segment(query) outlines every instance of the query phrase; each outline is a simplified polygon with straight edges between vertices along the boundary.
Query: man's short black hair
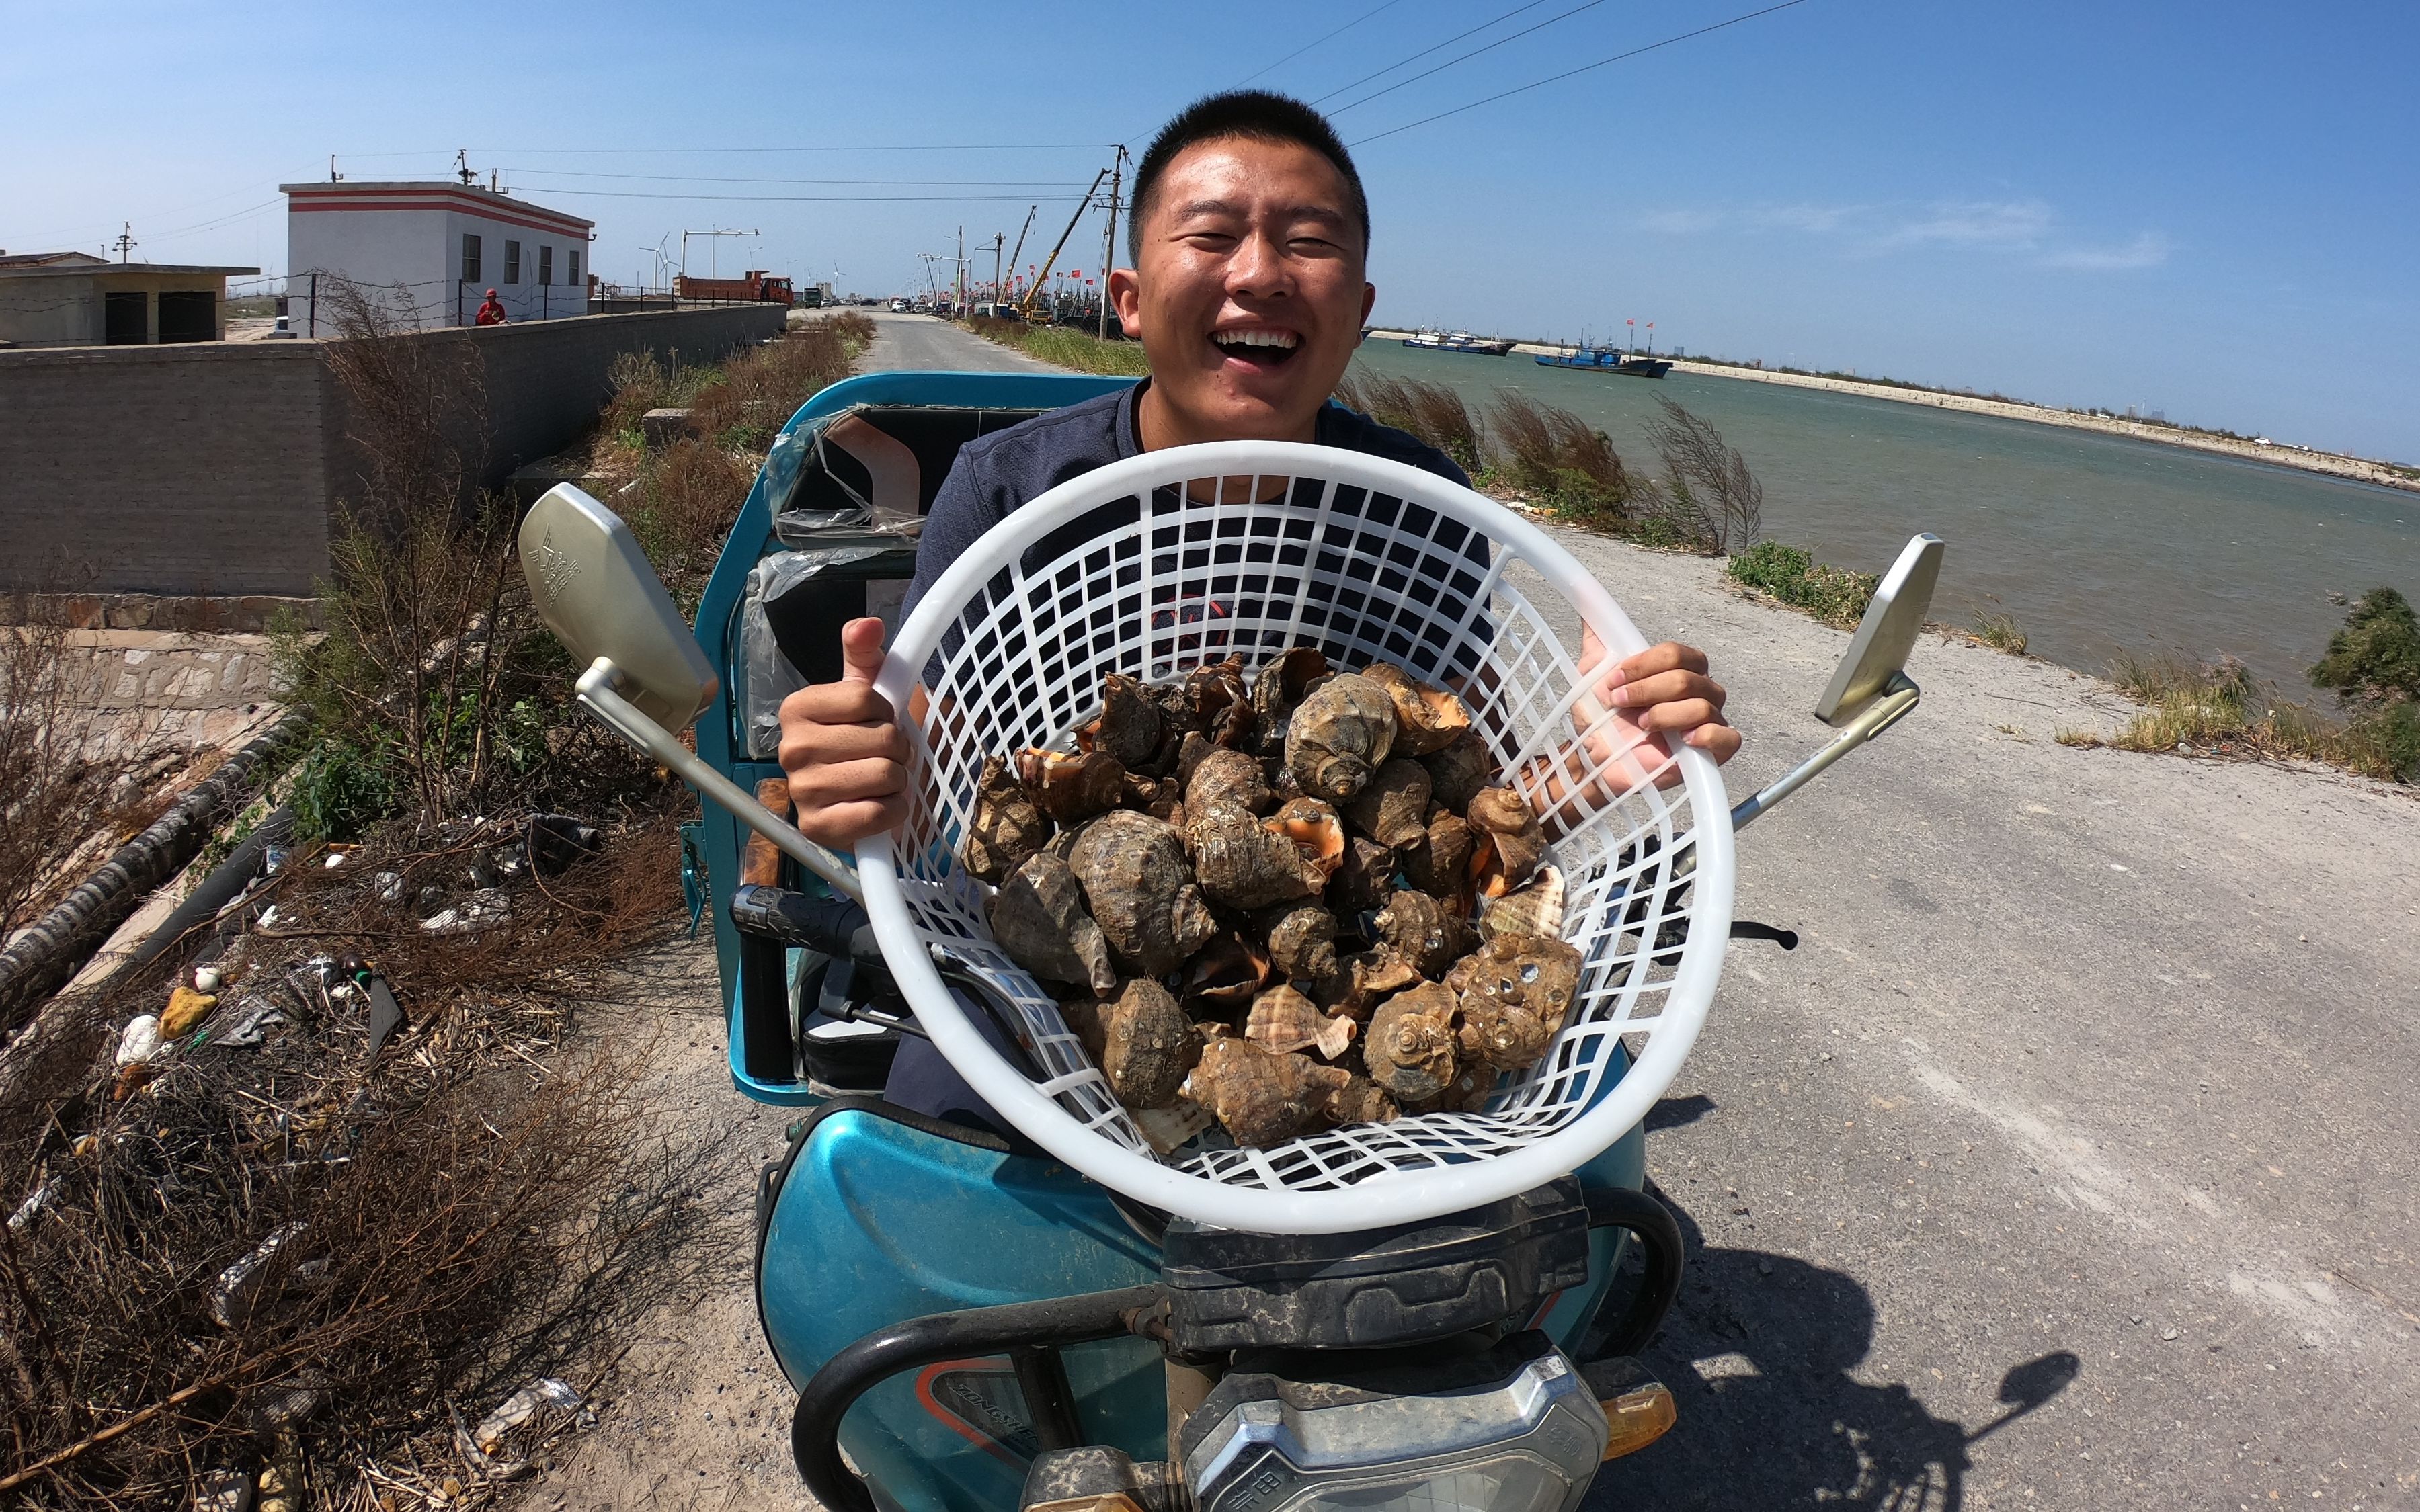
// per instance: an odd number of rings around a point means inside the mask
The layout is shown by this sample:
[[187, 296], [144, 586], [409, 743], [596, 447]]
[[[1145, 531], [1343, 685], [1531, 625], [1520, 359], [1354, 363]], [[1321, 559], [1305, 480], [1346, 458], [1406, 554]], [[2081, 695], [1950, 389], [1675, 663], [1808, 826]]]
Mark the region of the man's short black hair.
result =
[[1129, 257], [1139, 261], [1142, 226], [1160, 179], [1171, 162], [1185, 149], [1202, 142], [1232, 137], [1299, 145], [1322, 155], [1333, 164], [1345, 183], [1351, 213], [1363, 234], [1365, 253], [1372, 226], [1363, 185], [1345, 147], [1327, 119], [1309, 104], [1290, 97], [1261, 90], [1236, 90], [1205, 97], [1187, 107], [1161, 129], [1140, 158], [1136, 173], [1129, 225]]

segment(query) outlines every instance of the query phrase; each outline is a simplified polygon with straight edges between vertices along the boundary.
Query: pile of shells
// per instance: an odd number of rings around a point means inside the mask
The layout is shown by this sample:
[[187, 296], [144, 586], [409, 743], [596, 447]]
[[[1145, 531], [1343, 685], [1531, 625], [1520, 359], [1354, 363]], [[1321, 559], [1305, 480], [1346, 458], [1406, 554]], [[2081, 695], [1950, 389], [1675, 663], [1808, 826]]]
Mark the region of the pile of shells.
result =
[[1166, 686], [1108, 675], [1098, 715], [1078, 731], [1074, 752], [1036, 748], [985, 759], [960, 863], [997, 890], [988, 906], [995, 941], [1035, 978], [1056, 986], [1063, 1013], [1155, 1149], [1165, 1154], [1217, 1123], [1240, 1146], [1264, 1147], [1328, 1127], [1391, 1120], [1405, 1112], [1479, 1109], [1502, 1073], [1536, 1063], [1568, 1017], [1578, 985], [1580, 954], [1561, 939], [1564, 887], [1530, 805], [1505, 786], [1459, 698], [1384, 662], [1338, 672], [1316, 647], [1295, 647], [1249, 676], [1239, 658], [1203, 666]]

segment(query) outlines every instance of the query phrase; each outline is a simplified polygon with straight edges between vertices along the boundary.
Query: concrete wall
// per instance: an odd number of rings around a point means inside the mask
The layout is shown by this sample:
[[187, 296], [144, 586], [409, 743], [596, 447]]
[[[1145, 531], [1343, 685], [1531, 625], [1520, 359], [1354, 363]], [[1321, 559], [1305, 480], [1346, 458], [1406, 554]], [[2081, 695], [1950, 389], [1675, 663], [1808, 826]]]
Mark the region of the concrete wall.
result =
[[0, 339], [26, 347], [100, 346], [105, 341], [104, 293], [139, 291], [147, 296], [147, 341], [156, 343], [160, 337], [159, 295], [164, 292], [206, 292], [213, 295], [217, 340], [225, 337], [225, 276], [147, 271], [139, 266], [127, 270], [98, 266], [89, 272], [9, 277], [0, 272]]
[[[306, 595], [327, 572], [331, 514], [350, 491], [342, 397], [321, 359], [321, 342], [293, 342], [0, 351], [0, 590], [67, 589], [93, 594]], [[561, 448], [591, 423], [610, 392], [609, 366], [622, 352], [677, 350], [685, 362], [715, 362], [738, 345], [780, 334], [784, 312], [775, 306], [737, 306], [417, 334], [409, 340], [470, 342], [484, 364], [489, 420], [487, 482], [499, 485], [514, 467]]]

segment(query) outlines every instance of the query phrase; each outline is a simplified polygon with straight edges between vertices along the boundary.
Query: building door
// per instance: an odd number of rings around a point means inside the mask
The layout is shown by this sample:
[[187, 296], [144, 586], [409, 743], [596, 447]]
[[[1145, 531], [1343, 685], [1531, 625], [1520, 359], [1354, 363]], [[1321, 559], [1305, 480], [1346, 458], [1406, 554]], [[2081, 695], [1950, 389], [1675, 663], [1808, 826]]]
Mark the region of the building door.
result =
[[159, 339], [161, 343], [205, 342], [218, 338], [216, 297], [210, 290], [194, 291], [163, 291], [159, 296]]
[[149, 338], [148, 318], [148, 295], [141, 291], [110, 291], [103, 294], [104, 341], [106, 345], [147, 344]]

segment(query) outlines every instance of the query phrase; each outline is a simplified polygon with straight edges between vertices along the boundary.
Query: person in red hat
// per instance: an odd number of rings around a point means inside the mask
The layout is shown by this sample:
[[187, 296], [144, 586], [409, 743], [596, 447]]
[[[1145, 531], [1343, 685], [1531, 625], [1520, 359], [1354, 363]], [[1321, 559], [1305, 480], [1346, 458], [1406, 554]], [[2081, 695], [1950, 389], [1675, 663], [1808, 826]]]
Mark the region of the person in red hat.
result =
[[482, 327], [507, 324], [507, 315], [498, 297], [497, 289], [490, 287], [486, 290], [484, 301], [475, 313], [474, 323]]

